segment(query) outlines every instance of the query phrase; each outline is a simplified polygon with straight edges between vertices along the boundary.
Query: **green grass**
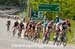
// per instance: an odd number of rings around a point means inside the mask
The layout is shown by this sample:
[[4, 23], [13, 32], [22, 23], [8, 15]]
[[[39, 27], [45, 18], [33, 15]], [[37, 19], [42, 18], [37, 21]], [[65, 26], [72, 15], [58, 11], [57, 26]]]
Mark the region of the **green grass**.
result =
[[[75, 44], [75, 42], [70, 41], [73, 39], [74, 35], [75, 24], [74, 20], [70, 20], [71, 24], [71, 32], [67, 32], [67, 36], [68, 40], [67, 43], [70, 44]], [[50, 37], [50, 41], [53, 41], [54, 33], [51, 33]], [[44, 38], [43, 37], [42, 31], [40, 34], [40, 39]]]
[[75, 21], [71, 20], [70, 19], [71, 25], [71, 32], [69, 32], [67, 33], [68, 41], [69, 44], [74, 43], [75, 45], [75, 43], [71, 41], [73, 39], [75, 30]]

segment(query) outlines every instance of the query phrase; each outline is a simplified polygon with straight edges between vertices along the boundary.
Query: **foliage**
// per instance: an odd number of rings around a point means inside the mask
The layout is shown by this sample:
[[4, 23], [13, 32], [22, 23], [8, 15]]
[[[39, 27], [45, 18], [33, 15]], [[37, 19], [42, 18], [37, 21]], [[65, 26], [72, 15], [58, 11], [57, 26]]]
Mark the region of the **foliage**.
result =
[[[75, 0], [34, 0], [35, 3], [33, 3], [33, 1], [31, 3], [33, 4], [31, 6], [35, 6], [32, 8], [38, 10], [38, 6], [39, 4], [59, 4], [60, 5], [60, 11], [59, 12], [51, 12], [51, 11], [47, 12], [47, 17], [48, 19], [54, 19], [56, 15], [60, 16], [61, 18], [65, 19], [65, 18], [70, 18], [71, 19], [72, 17], [75, 16], [75, 6], [74, 5], [75, 5]], [[35, 5], [35, 4], [37, 4]], [[37, 6], [36, 6], [37, 5]], [[36, 7], [37, 7], [37, 8]]]
[[[60, 6], [60, 11], [58, 12], [53, 12], [49, 11], [45, 12], [47, 13], [47, 18], [50, 19], [54, 19], [56, 15], [57, 15], [64, 19], [67, 18], [68, 18], [72, 19], [73, 17], [74, 15], [75, 17], [75, 0], [30, 0], [28, 1], [30, 1], [30, 7], [35, 10], [38, 10], [38, 5], [41, 4], [59, 4]], [[27, 6], [27, 2], [28, 0], [6, 0], [0, 0], [0, 5], [4, 5], [17, 6], [26, 8]]]
[[26, 3], [27, 5], [27, 0], [0, 0], [0, 5], [4, 5], [15, 6], [19, 6], [23, 7], [27, 6]]

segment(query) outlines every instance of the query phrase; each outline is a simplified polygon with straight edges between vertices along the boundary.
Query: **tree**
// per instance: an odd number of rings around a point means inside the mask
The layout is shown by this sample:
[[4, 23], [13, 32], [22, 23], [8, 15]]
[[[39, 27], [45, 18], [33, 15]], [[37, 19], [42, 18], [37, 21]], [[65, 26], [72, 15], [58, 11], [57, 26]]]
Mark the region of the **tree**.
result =
[[50, 18], [54, 19], [55, 17], [55, 15], [59, 15], [60, 17], [64, 19], [67, 18], [72, 18], [72, 16], [75, 16], [75, 5], [74, 7], [75, 3], [75, 0], [38, 0], [37, 3], [37, 6], [36, 6], [33, 4], [30, 6], [34, 6], [36, 7], [32, 8], [37, 10], [37, 8], [34, 8], [39, 6], [38, 5], [41, 4], [59, 4], [60, 6], [60, 11], [58, 12], [47, 12], [47, 18], [52, 19]]

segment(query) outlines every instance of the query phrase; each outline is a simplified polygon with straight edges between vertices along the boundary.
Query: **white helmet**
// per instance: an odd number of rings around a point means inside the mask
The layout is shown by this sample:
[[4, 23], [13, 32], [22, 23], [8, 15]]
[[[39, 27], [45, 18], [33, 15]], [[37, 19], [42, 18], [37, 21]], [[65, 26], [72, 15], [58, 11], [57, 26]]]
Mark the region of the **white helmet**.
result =
[[58, 17], [60, 16], [55, 16]]

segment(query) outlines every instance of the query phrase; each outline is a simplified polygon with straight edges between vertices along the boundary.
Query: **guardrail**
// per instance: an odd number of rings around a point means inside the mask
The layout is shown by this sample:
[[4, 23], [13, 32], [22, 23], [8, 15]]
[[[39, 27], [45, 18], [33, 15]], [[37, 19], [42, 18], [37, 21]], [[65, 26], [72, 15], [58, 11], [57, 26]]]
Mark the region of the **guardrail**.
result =
[[14, 19], [18, 16], [16, 15], [12, 15], [4, 14], [0, 14], [0, 17], [3, 18], [9, 18]]

